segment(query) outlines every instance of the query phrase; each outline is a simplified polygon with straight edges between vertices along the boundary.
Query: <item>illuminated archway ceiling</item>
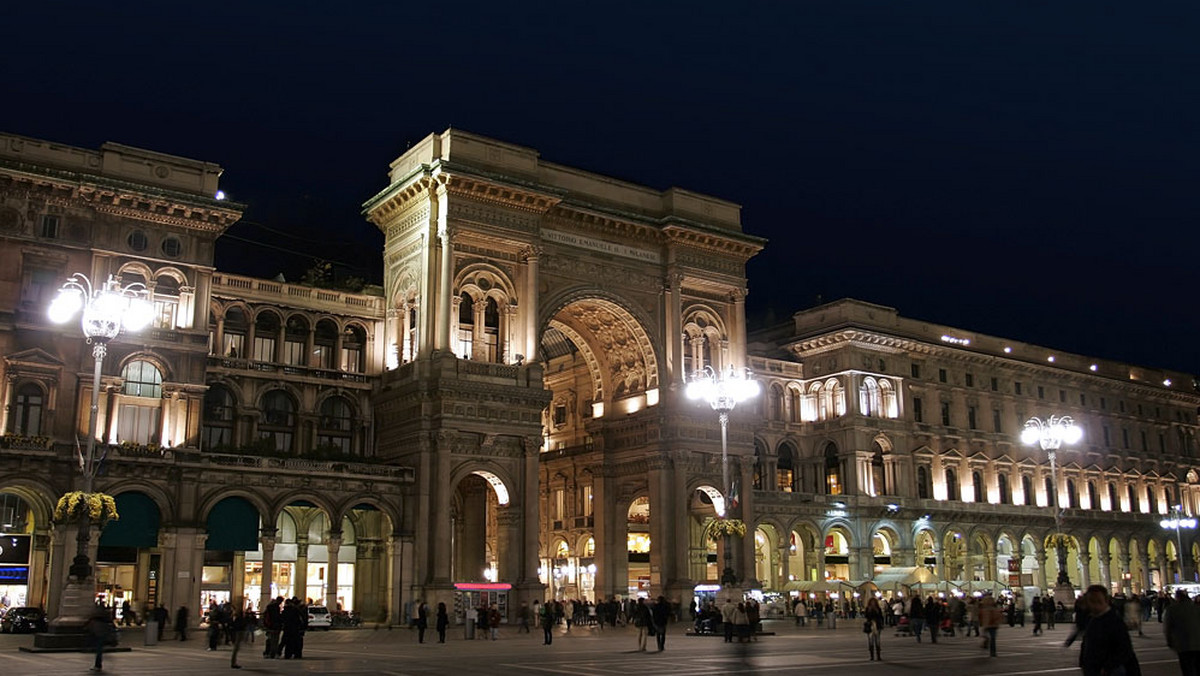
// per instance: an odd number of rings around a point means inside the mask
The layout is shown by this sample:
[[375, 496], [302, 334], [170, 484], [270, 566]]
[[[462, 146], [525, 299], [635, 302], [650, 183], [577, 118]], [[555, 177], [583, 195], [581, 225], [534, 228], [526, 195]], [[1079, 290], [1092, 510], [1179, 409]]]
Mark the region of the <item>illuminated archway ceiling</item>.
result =
[[587, 364], [593, 380], [594, 401], [603, 401], [627, 396], [658, 387], [657, 363], [648, 335], [638, 322], [625, 310], [615, 303], [599, 299], [586, 299], [571, 303], [557, 313], [541, 337], [542, 358], [548, 360], [578, 352]]

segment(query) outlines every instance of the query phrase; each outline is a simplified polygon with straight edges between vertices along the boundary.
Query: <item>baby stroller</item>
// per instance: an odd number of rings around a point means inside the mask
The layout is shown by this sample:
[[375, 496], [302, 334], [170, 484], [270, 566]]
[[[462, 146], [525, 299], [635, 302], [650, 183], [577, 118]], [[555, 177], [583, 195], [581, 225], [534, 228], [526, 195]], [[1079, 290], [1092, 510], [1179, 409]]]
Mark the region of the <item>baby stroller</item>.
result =
[[895, 636], [913, 636], [908, 615], [901, 615], [898, 620], [896, 626], [896, 631]]

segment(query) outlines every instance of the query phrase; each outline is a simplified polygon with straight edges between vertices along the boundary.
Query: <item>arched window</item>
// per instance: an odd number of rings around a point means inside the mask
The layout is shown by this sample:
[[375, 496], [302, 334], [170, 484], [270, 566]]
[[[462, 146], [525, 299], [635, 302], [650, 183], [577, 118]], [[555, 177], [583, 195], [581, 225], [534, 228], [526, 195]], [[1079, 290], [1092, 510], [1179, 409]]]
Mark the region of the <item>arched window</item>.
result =
[[783, 421], [783, 392], [781, 387], [777, 384], [772, 384], [770, 388], [769, 400], [768, 419], [775, 421]]
[[464, 291], [460, 296], [458, 320], [458, 339], [456, 352], [461, 358], [468, 359], [474, 358], [473, 352], [473, 338], [475, 319], [474, 298]]
[[43, 390], [37, 384], [28, 382], [23, 384], [16, 389], [14, 405], [12, 409], [9, 425], [10, 432], [17, 434], [29, 436], [37, 436], [41, 434], [42, 428], [42, 419], [45, 400]]
[[826, 447], [824, 452], [825, 464], [826, 490], [827, 494], [832, 495], [839, 495], [844, 492], [844, 488], [837, 446], [830, 442]]
[[363, 359], [366, 336], [365, 332], [360, 326], [347, 326], [342, 335], [342, 345], [339, 365], [342, 371], [353, 373], [360, 373], [364, 371]]
[[793, 450], [790, 444], [784, 443], [779, 448], [777, 463], [777, 489], [784, 492], [792, 492], [795, 487], [794, 462], [794, 455]]
[[281, 320], [278, 314], [268, 311], [258, 313], [254, 321], [254, 342], [250, 359], [261, 362], [276, 362], [276, 345], [280, 332]]
[[1147, 487], [1147, 504], [1149, 513], [1153, 514], [1158, 512], [1158, 498], [1156, 486], [1152, 484]]
[[204, 397], [204, 412], [202, 436], [202, 446], [204, 450], [222, 450], [232, 447], [234, 443], [233, 433], [236, 410], [235, 398], [228, 388], [218, 384], [210, 387]]
[[339, 332], [337, 325], [329, 319], [322, 319], [316, 323], [313, 335], [313, 366], [320, 369], [331, 370], [336, 367], [335, 354]]
[[480, 359], [495, 363], [501, 361], [501, 348], [499, 340], [500, 330], [500, 313], [496, 298], [488, 297], [485, 303], [483, 315], [483, 339], [485, 354], [480, 356]]
[[1032, 478], [1028, 475], [1022, 475], [1021, 482], [1022, 482], [1023, 498], [1023, 504], [1028, 506], [1036, 504], [1034, 493], [1032, 486]]
[[828, 390], [831, 401], [830, 411], [834, 417], [839, 417], [846, 414], [846, 398], [844, 388], [838, 380], [834, 379], [829, 379], [825, 385], [825, 389]]
[[863, 380], [859, 390], [860, 406], [860, 413], [865, 416], [870, 416], [879, 417], [881, 414], [881, 405], [879, 388], [877, 383], [874, 378], [868, 377]]
[[886, 418], [899, 418], [898, 401], [895, 390], [889, 380], [880, 380], [879, 383], [881, 396], [882, 412], [882, 416]]
[[887, 485], [885, 467], [883, 447], [877, 440], [873, 445], [873, 451], [871, 468], [872, 474], [872, 483], [875, 496], [892, 494], [891, 487]]
[[1099, 500], [1096, 485], [1094, 481], [1087, 481], [1087, 489], [1089, 501], [1089, 509], [1099, 509]]
[[955, 469], [951, 467], [947, 467], [944, 474], [947, 493], [947, 500], [956, 501], [961, 499], [961, 491], [959, 485], [957, 474]]
[[307, 342], [309, 337], [310, 325], [308, 320], [302, 316], [294, 315], [287, 319], [285, 330], [285, 336], [283, 362], [288, 365], [298, 367], [309, 367], [309, 355], [307, 349]]
[[1006, 473], [997, 473], [997, 481], [1000, 504], [1010, 504], [1012, 503], [1008, 477]]
[[756, 490], [764, 490], [763, 469], [763, 458], [766, 452], [761, 440], [755, 439], [755, 453], [754, 462], [753, 485]]
[[788, 389], [787, 393], [788, 401], [788, 418], [789, 422], [796, 423], [802, 420], [802, 415], [801, 411], [802, 403], [802, 396], [799, 390], [792, 388]]
[[350, 454], [352, 450], [352, 438], [354, 415], [352, 405], [345, 397], [333, 396], [326, 399], [321, 405], [319, 421], [317, 443], [318, 449], [331, 449], [343, 454]]
[[177, 316], [180, 300], [180, 292], [179, 283], [173, 276], [163, 275], [156, 280], [153, 296], [154, 317], [153, 324], [156, 328], [167, 329], [172, 329], [184, 322], [177, 322]]
[[1044, 478], [1044, 488], [1047, 506], [1058, 508], [1058, 501], [1054, 484], [1050, 476]]
[[1140, 510], [1137, 492], [1135, 485], [1131, 483], [1127, 487], [1127, 494], [1129, 506], [1129, 511], [1136, 512]]
[[1117, 487], [1115, 482], [1109, 482], [1108, 486], [1109, 500], [1109, 511], [1121, 509], [1121, 505], [1118, 492]]
[[981, 472], [975, 471], [972, 474], [972, 478], [974, 494], [974, 502], [978, 503], [982, 503], [986, 501], [986, 492]]
[[928, 469], [924, 466], [917, 466], [917, 488], [918, 498], [923, 499], [929, 499], [931, 495], [931, 489]]
[[157, 399], [161, 398], [162, 388], [162, 375], [156, 366], [150, 362], [141, 360], [135, 360], [126, 365], [122, 374], [124, 381], [123, 394], [130, 396], [144, 397]]
[[161, 435], [160, 425], [162, 386], [162, 374], [152, 362], [137, 360], [128, 363], [123, 370], [124, 385], [122, 391], [123, 397], [119, 405], [117, 431], [117, 440], [143, 444], [158, 443]]
[[1068, 478], [1067, 481], [1068, 503], [1068, 507], [1074, 509], [1079, 509], [1079, 503], [1076, 484], [1072, 479]]
[[282, 390], [274, 390], [264, 395], [262, 402], [262, 409], [259, 425], [259, 437], [270, 440], [274, 449], [281, 452], [289, 453], [293, 451], [293, 443], [296, 421], [296, 406], [291, 396]]
[[822, 388], [821, 383], [812, 383], [809, 388], [806, 400], [806, 406], [807, 414], [805, 419], [811, 421], [823, 420], [827, 418], [828, 404], [827, 399], [821, 391]]

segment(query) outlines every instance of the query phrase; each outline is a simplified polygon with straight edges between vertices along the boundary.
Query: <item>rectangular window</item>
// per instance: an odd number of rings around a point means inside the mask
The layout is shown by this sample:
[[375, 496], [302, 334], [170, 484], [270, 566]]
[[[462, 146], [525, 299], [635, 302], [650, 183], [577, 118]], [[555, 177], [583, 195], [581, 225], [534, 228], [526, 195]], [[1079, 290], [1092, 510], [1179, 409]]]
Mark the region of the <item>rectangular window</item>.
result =
[[252, 357], [254, 360], [264, 362], [273, 362], [275, 358], [274, 352], [275, 351], [275, 338], [255, 336], [254, 343], [254, 351]]
[[1146, 433], [1143, 429], [1140, 433], [1141, 447], [1143, 451], [1148, 451], [1148, 442]]
[[914, 421], [918, 423], [923, 423], [923, 414], [922, 399], [919, 397], [913, 397], [913, 405]]
[[882, 359], [878, 359], [878, 368], [881, 373], [886, 373], [886, 362]]
[[1101, 396], [1100, 401], [1100, 407], [1102, 410], [1106, 410], [1106, 398]]
[[224, 338], [225, 345], [222, 350], [223, 355], [232, 358], [245, 358], [245, 351], [244, 346], [245, 340], [245, 336], [241, 334], [237, 334], [225, 333]]
[[976, 429], [976, 408], [973, 406], [968, 406], [968, 425], [970, 429]]
[[552, 508], [552, 519], [555, 521], [562, 521], [564, 516], [565, 509], [564, 494], [564, 490], [560, 488], [554, 490], [554, 502]]
[[590, 517], [593, 515], [593, 489], [592, 485], [585, 485], [582, 490], [582, 506], [583, 516]]
[[939, 369], [939, 382], [946, 383], [947, 381], [947, 373], [946, 369]]
[[916, 363], [912, 363], [910, 370], [912, 378], [920, 378], [920, 365]]
[[31, 267], [27, 267], [22, 277], [21, 300], [26, 307], [41, 308], [47, 307], [56, 294], [58, 273], [50, 268]]
[[313, 352], [316, 367], [323, 369], [333, 369], [333, 347], [326, 345], [315, 345]]
[[997, 409], [993, 411], [993, 426], [994, 432], [998, 433], [1002, 433], [1002, 427], [1001, 412]]
[[973, 374], [967, 373], [965, 376], [965, 385], [968, 387], [974, 387], [974, 381]]
[[1060, 398], [1060, 402], [1066, 403], [1067, 399], [1067, 394], [1064, 389], [1059, 391]]
[[54, 239], [59, 238], [60, 217], [56, 215], [43, 215], [41, 221], [41, 226], [40, 237]]
[[1043, 399], [1045, 398], [1044, 387], [1039, 385], [1038, 387], [1037, 385], [1037, 395], [1039, 399]]
[[950, 426], [950, 404], [947, 402], [942, 402], [941, 407], [941, 412], [942, 424], [945, 426]]
[[307, 365], [305, 358], [305, 347], [304, 343], [295, 341], [285, 341], [284, 352], [284, 363], [289, 365], [298, 366], [303, 366]]
[[1106, 424], [1102, 429], [1103, 431], [1103, 437], [1105, 447], [1111, 446], [1110, 429]]
[[998, 378], [992, 377], [990, 380], [991, 391], [998, 391]]
[[176, 314], [178, 303], [176, 298], [156, 298], [154, 302], [154, 312], [153, 327], [164, 329], [171, 329], [175, 328]]
[[1158, 446], [1160, 452], [1166, 452], [1165, 443], [1165, 438], [1163, 434], [1159, 433], [1158, 436]]
[[1127, 428], [1122, 428], [1123, 448], [1128, 449], [1130, 446], [1129, 433]]
[[158, 441], [160, 408], [125, 404], [120, 406], [118, 426], [118, 440], [123, 441], [129, 441], [143, 445]]
[[1125, 402], [1126, 401], [1122, 400], [1118, 402], [1119, 406], [1119, 412], [1124, 413], [1126, 409]]
[[1082, 393], [1079, 396], [1079, 400], [1080, 406], [1086, 406], [1086, 395]]
[[1014, 384], [1014, 391], [1016, 395], [1022, 395], [1022, 383], [1017, 380]]
[[342, 371], [353, 373], [360, 372], [361, 349], [355, 348], [343, 348], [342, 351], [340, 367]]
[[782, 492], [791, 492], [793, 489], [793, 471], [790, 469], [779, 469], [777, 472], [777, 489]]

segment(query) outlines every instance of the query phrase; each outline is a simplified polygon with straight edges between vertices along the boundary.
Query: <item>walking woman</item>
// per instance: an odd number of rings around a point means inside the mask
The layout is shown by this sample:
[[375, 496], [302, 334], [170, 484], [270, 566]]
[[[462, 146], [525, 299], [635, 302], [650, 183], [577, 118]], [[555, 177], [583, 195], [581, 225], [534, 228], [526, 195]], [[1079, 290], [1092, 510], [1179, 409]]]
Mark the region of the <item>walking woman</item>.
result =
[[883, 613], [877, 598], [871, 597], [868, 601], [864, 613], [864, 631], [868, 637], [868, 644], [871, 661], [882, 661], [880, 639], [884, 621]]

